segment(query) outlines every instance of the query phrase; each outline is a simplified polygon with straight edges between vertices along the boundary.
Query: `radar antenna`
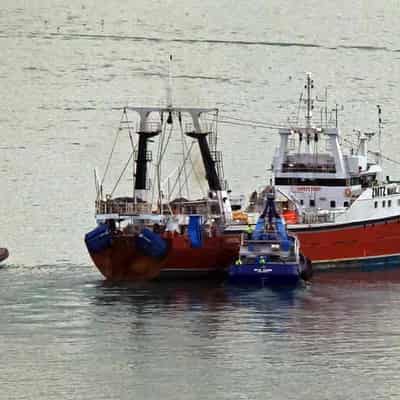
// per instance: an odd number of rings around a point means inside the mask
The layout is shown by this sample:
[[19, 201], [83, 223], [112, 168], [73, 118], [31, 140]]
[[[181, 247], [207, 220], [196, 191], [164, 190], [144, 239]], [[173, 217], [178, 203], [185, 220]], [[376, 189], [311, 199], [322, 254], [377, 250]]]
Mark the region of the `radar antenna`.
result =
[[313, 105], [313, 101], [311, 97], [311, 91], [314, 87], [314, 82], [311, 78], [311, 74], [307, 72], [307, 81], [305, 87], [307, 91], [307, 96], [305, 101], [306, 103], [307, 108], [306, 115], [306, 127], [309, 128], [311, 127], [312, 111], [314, 106]]

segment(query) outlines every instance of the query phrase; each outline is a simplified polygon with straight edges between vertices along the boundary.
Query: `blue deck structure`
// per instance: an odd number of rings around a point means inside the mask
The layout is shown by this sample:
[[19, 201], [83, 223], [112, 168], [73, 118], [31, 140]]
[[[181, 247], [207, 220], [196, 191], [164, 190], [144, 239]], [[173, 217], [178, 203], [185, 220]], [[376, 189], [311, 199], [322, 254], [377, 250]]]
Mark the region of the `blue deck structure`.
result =
[[229, 270], [229, 282], [234, 284], [245, 285], [278, 286], [295, 286], [302, 280], [301, 271], [298, 264], [294, 263], [271, 263], [269, 262], [264, 265], [260, 265], [256, 263], [238, 265], [232, 266]]
[[270, 192], [268, 192], [266, 205], [264, 211], [260, 216], [256, 224], [254, 232], [246, 239], [242, 238], [242, 242], [240, 250], [239, 257], [234, 264], [230, 266], [228, 273], [228, 279], [230, 283], [241, 285], [257, 284], [262, 286], [279, 285], [296, 285], [301, 281], [311, 277], [311, 262], [301, 255], [299, 251], [299, 244], [296, 237], [287, 233], [285, 222], [283, 218], [277, 213], [274, 201], [274, 192], [272, 187]]

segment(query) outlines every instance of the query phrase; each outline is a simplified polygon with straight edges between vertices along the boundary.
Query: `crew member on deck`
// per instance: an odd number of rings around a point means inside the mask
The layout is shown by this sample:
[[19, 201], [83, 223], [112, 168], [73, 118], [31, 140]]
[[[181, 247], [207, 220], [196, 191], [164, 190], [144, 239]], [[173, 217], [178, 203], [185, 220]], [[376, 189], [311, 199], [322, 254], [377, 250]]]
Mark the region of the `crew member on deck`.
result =
[[246, 230], [246, 231], [248, 239], [249, 240], [253, 239], [252, 238], [253, 228], [249, 223]]

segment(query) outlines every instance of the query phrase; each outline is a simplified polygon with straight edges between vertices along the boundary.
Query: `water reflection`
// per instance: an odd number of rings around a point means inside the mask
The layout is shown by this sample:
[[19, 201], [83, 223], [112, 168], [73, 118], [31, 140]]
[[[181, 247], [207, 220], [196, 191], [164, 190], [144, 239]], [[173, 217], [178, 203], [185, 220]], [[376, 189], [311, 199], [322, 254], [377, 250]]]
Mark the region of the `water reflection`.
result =
[[213, 282], [167, 282], [115, 285], [104, 283], [97, 287], [94, 303], [104, 313], [104, 307], [109, 307], [118, 313], [124, 312], [126, 320], [130, 325], [132, 334], [136, 336], [154, 333], [154, 321], [156, 320], [165, 328], [180, 325], [197, 337], [210, 338], [216, 338], [220, 331], [245, 332], [258, 332], [273, 331], [281, 333], [286, 330], [287, 320], [290, 316], [291, 310], [302, 306], [304, 293], [308, 291], [309, 287], [302, 287], [295, 289], [241, 288]]
[[327, 284], [342, 285], [359, 283], [361, 285], [388, 285], [400, 283], [400, 265], [396, 268], [387, 268], [380, 270], [357, 270], [345, 271], [341, 270], [322, 272], [315, 274], [314, 281], [314, 285], [325, 285]]
[[289, 304], [293, 304], [295, 298], [300, 289], [240, 288], [216, 282], [192, 282], [178, 281], [176, 282], [150, 282], [134, 284], [112, 284], [104, 282], [97, 287], [96, 304], [101, 305], [111, 305], [115, 303], [128, 303], [138, 312], [146, 310], [147, 305], [160, 310], [174, 308], [178, 312], [202, 309], [208, 311], [219, 311], [231, 307], [261, 306], [266, 305], [272, 306], [279, 301]]
[[[388, 372], [398, 370], [398, 363], [393, 355], [400, 352], [397, 339], [400, 331], [400, 271], [328, 273], [317, 274], [311, 285], [290, 290], [252, 289], [239, 288], [216, 282], [171, 282], [113, 285], [103, 281], [96, 272], [85, 267], [48, 268], [7, 268], [1, 272], [4, 293], [1, 318], [3, 329], [1, 350], [7, 369], [1, 370], [11, 392], [14, 376], [22, 369], [25, 379], [35, 382], [42, 376], [54, 375], [65, 390], [72, 378], [83, 388], [82, 398], [102, 398], [96, 388], [100, 382], [107, 382], [115, 391], [122, 384], [125, 389], [155, 388], [158, 399], [167, 389], [186, 390], [191, 393], [201, 389], [206, 394], [195, 398], [210, 398], [217, 392], [222, 399], [229, 386], [251, 398], [262, 398], [266, 380], [274, 398], [290, 398], [279, 394], [295, 393], [300, 383], [318, 390], [325, 389], [319, 382], [328, 382], [329, 392], [334, 393], [337, 384], [329, 378], [333, 375], [350, 386], [353, 380], [366, 385], [371, 376], [382, 384], [388, 380]], [[94, 365], [97, 371], [92, 378], [95, 384], [82, 387], [89, 381], [73, 371], [90, 370]], [[31, 366], [38, 364], [34, 354], [45, 354], [36, 369]], [[394, 377], [390, 383], [396, 388]], [[307, 395], [305, 388], [300, 398]]]
[[214, 338], [221, 332], [228, 330], [236, 333], [251, 332], [255, 334], [293, 334], [303, 341], [308, 336], [314, 337], [318, 336], [333, 337], [339, 333], [351, 336], [357, 331], [361, 331], [376, 318], [385, 324], [389, 322], [387, 314], [388, 288], [397, 290], [400, 283], [400, 270], [365, 272], [356, 271], [320, 273], [315, 276], [312, 284], [294, 289], [241, 288], [213, 282], [170, 282], [146, 283], [131, 285], [112, 285], [105, 283], [98, 285], [93, 300], [101, 312], [105, 312], [104, 307], [110, 307], [109, 312], [124, 313], [124, 318], [130, 322], [131, 333], [135, 335], [144, 335], [154, 330], [154, 320], [158, 321], [166, 328], [178, 324], [196, 336]]

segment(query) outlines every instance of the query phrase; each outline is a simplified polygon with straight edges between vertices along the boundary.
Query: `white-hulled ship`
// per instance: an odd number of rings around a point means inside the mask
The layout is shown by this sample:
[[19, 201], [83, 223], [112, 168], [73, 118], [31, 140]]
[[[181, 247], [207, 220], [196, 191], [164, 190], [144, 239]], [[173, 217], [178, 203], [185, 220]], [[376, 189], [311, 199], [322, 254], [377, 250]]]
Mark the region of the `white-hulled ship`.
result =
[[[381, 151], [374, 153], [369, 151], [367, 147], [373, 134], [360, 134], [356, 145], [348, 155], [342, 151], [340, 131], [336, 123], [330, 127], [326, 120], [324, 126], [316, 127], [313, 123], [312, 118], [313, 100], [311, 96], [313, 81], [308, 74], [306, 85], [306, 110], [304, 126], [290, 126], [279, 130], [280, 144], [276, 151], [272, 165], [274, 185], [280, 194], [280, 206], [287, 221], [289, 231], [294, 232], [300, 240], [301, 252], [313, 261], [313, 266], [319, 268], [363, 266], [386, 266], [400, 263], [400, 185], [384, 176], [381, 165]], [[263, 197], [261, 193], [253, 196], [253, 209], [259, 212]], [[378, 105], [379, 129], [381, 129], [381, 110]], [[370, 158], [371, 154], [376, 156], [374, 160]]]

